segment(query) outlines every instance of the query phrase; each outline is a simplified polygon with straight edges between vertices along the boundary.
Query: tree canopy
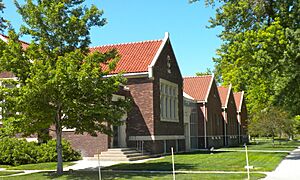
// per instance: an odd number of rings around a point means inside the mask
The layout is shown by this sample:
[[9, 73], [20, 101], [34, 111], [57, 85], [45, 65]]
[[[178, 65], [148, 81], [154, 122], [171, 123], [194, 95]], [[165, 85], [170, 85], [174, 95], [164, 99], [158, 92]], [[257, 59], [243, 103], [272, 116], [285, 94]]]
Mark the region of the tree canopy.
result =
[[85, 0], [51, 1], [39, 1], [27, 0], [21, 6], [16, 0], [15, 3], [25, 23], [20, 30], [20, 35], [27, 34], [33, 38], [28, 48], [22, 47], [18, 35], [14, 30], [10, 30], [8, 43], [0, 55], [0, 71], [9, 71], [14, 73], [18, 81], [4, 81], [5, 86], [0, 87], [0, 97], [1, 105], [4, 111], [3, 118], [4, 126], [12, 131], [21, 132], [25, 135], [37, 132], [46, 129], [54, 130], [56, 135], [58, 160], [57, 173], [62, 174], [62, 147], [61, 143], [62, 133], [62, 128], [75, 128], [75, 133], [82, 133], [86, 132], [94, 136], [99, 132], [108, 134], [112, 132], [109, 125], [121, 125], [120, 119], [128, 109], [128, 100], [119, 99], [113, 102], [113, 94], [119, 91], [121, 85], [127, 82], [121, 75], [106, 77], [115, 67], [119, 57], [115, 50], [104, 53], [96, 52], [90, 53], [88, 49], [90, 42], [89, 30], [94, 26], [99, 27], [104, 25], [106, 21], [102, 16], [103, 12], [93, 5], [89, 7], [82, 5]]
[[0, 0], [0, 32], [4, 30], [2, 29], [6, 27], [5, 25], [5, 21], [1, 14], [2, 12], [3, 14], [3, 9], [5, 8], [4, 4], [2, 0]]
[[297, 0], [223, 0], [218, 1], [210, 0], [205, 0], [206, 4], [212, 6], [216, 5], [216, 15], [209, 20], [211, 29], [218, 26], [222, 27], [222, 31], [219, 36], [223, 42], [221, 46], [217, 51], [217, 57], [213, 59], [216, 64], [215, 68], [216, 76], [221, 76], [224, 84], [232, 84], [234, 89], [238, 91], [244, 90], [248, 101], [250, 114], [272, 105], [284, 107], [287, 111], [293, 115], [300, 114], [300, 103], [298, 100], [300, 97], [300, 50], [299, 38], [300, 28], [300, 2]]
[[294, 130], [294, 124], [293, 119], [290, 118], [288, 113], [285, 111], [277, 107], [271, 106], [270, 107], [258, 112], [254, 114], [253, 115], [249, 125], [249, 130], [251, 135], [271, 136], [274, 144], [274, 138], [279, 135], [280, 136], [284, 134], [286, 134], [290, 136], [291, 137], [294, 133], [293, 128]]

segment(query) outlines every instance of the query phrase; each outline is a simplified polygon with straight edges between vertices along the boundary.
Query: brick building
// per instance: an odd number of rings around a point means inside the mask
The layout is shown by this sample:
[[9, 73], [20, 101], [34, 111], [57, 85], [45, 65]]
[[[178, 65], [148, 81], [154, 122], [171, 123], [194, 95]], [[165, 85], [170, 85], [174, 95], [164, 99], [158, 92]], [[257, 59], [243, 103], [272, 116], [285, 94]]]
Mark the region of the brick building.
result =
[[[224, 135], [224, 122], [222, 116], [221, 103], [217, 87], [216, 82], [213, 75], [209, 75], [205, 76], [189, 77], [184, 78], [184, 87], [185, 99], [193, 100], [195, 105], [191, 106], [191, 101], [189, 104], [185, 103], [185, 119], [190, 119], [191, 128], [191, 133], [198, 136], [198, 148], [222, 147], [224, 144], [223, 133]], [[197, 121], [193, 120], [197, 117]], [[197, 128], [195, 128], [195, 124], [197, 124]], [[194, 108], [187, 108], [188, 106]], [[194, 112], [197, 115], [193, 115]], [[192, 131], [193, 127], [195, 129]], [[198, 133], [195, 133], [196, 130]], [[191, 138], [191, 142], [193, 141]]]
[[246, 104], [244, 96], [244, 91], [240, 92], [234, 93], [235, 105], [236, 103], [237, 111], [238, 129], [239, 143], [248, 143], [249, 141], [249, 139], [247, 129], [247, 117], [248, 119]]
[[[167, 32], [164, 39], [111, 45], [100, 46], [91, 48], [90, 51], [96, 51], [105, 52], [112, 49], [116, 49], [121, 57], [117, 64], [116, 69], [111, 75], [122, 72], [128, 80], [125, 89], [126, 93], [118, 98], [131, 98], [133, 102], [131, 111], [123, 118], [124, 124], [119, 127], [113, 127], [115, 132], [113, 137], [109, 137], [105, 135], [101, 134], [97, 137], [91, 137], [87, 135], [76, 135], [70, 130], [66, 130], [63, 134], [64, 138], [69, 140], [74, 147], [86, 152], [85, 156], [93, 156], [96, 152], [89, 149], [101, 149], [102, 152], [109, 148], [124, 147], [133, 147], [157, 154], [170, 152], [170, 148], [174, 147], [175, 151], [185, 151], [185, 140], [183, 122], [183, 106], [182, 83], [182, 78], [170, 40]], [[92, 143], [95, 148], [88, 148]]]
[[230, 86], [229, 87], [219, 86], [218, 89], [220, 95], [222, 106], [222, 113], [224, 121], [224, 145], [227, 146], [236, 146], [239, 144], [238, 135], [238, 129], [237, 110], [233, 93], [233, 91], [230, 84]]

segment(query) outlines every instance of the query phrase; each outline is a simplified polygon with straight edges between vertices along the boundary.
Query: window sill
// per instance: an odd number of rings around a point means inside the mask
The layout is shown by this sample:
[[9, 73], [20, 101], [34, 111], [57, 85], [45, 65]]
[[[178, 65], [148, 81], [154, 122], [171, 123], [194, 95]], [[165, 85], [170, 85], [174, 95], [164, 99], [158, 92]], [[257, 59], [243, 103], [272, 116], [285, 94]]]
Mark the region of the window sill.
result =
[[179, 119], [165, 119], [161, 118], [160, 120], [163, 122], [173, 122], [178, 123], [179, 121]]

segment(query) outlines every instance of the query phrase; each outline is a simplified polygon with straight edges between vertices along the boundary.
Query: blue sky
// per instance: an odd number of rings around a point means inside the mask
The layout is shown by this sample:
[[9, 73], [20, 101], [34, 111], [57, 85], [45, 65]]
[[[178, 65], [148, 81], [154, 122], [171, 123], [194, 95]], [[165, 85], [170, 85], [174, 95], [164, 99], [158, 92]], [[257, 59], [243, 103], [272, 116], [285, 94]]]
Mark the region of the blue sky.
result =
[[[95, 4], [100, 9], [104, 10], [103, 17], [107, 18], [108, 22], [104, 27], [98, 28], [93, 28], [91, 32], [92, 46], [119, 43], [158, 39], [162, 39], [165, 32], [169, 32], [172, 45], [183, 76], [193, 76], [197, 72], [202, 72], [209, 68], [213, 69], [213, 64], [212, 57], [215, 57], [215, 50], [220, 46], [221, 42], [217, 36], [220, 32], [220, 29], [207, 29], [209, 17], [214, 16], [215, 10], [210, 7], [205, 7], [204, 2], [189, 4], [187, 0], [87, 0], [86, 5]], [[22, 21], [20, 15], [17, 13], [12, 0], [3, 0], [6, 7], [4, 17], [12, 22], [14, 28], [18, 29]], [[25, 36], [22, 40], [30, 40]]]

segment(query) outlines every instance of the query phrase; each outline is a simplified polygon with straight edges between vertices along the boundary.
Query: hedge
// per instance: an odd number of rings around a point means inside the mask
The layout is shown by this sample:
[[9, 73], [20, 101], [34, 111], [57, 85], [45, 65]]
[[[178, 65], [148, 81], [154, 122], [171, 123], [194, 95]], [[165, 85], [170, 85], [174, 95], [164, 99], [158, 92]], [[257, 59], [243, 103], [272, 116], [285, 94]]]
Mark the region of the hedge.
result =
[[[12, 165], [16, 166], [17, 165], [37, 163], [48, 162], [57, 162], [56, 144], [56, 140], [49, 140], [47, 143], [39, 144], [35, 142], [28, 142], [24, 139], [10, 138], [6, 137], [0, 139], [0, 164], [5, 165]], [[64, 140], [62, 141], [63, 151], [63, 161], [73, 161], [81, 159], [80, 153], [72, 149], [70, 145], [71, 144]]]

